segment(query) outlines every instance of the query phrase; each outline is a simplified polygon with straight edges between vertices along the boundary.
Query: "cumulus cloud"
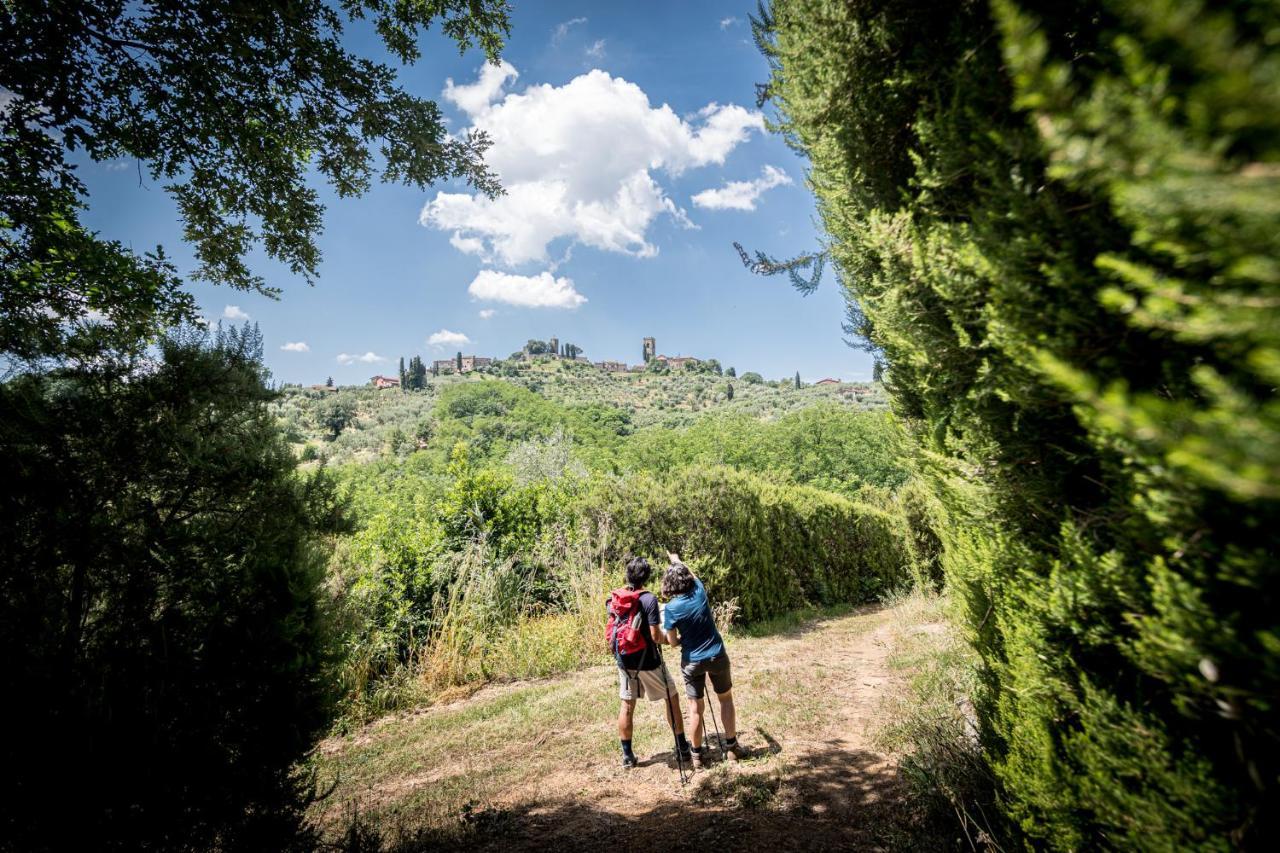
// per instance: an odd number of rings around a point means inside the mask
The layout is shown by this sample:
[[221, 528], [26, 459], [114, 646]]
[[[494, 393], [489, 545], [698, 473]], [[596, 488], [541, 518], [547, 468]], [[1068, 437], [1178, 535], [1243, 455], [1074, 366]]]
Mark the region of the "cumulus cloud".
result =
[[509, 62], [503, 61], [498, 65], [487, 63], [481, 68], [479, 76], [475, 83], [461, 85], [455, 84], [452, 78], [447, 78], [443, 98], [451, 102], [468, 115], [473, 115], [483, 110], [500, 95], [507, 81], [519, 77], [518, 72]]
[[497, 312], [493, 309], [483, 309], [478, 312], [479, 317], [484, 320], [491, 319]]
[[724, 163], [729, 154], [755, 131], [764, 131], [762, 114], [736, 105], [709, 104], [685, 120], [665, 104], [655, 107], [640, 86], [597, 69], [577, 77], [562, 86], [538, 85], [503, 95], [502, 86], [515, 70], [498, 80], [488, 65], [470, 87], [449, 83], [444, 94], [464, 111], [475, 128], [486, 131], [494, 144], [485, 154], [486, 163], [497, 173], [507, 194], [491, 200], [478, 193], [439, 192], [422, 208], [419, 221], [426, 227], [452, 232], [451, 243], [461, 251], [486, 257], [508, 266], [533, 262], [548, 263], [548, 246], [560, 238], [607, 251], [646, 257], [658, 252], [647, 236], [648, 228], [663, 213], [687, 228], [691, 223], [658, 182], [659, 172], [675, 177], [690, 169]]
[[766, 164], [762, 171], [761, 177], [751, 181], [737, 181], [725, 183], [722, 187], [708, 189], [694, 195], [691, 200], [695, 206], [710, 209], [728, 209], [749, 211], [754, 210], [758, 199], [764, 192], [774, 187], [793, 184], [792, 179], [782, 170]]
[[299, 341], [295, 342], [287, 342], [280, 347], [281, 351], [294, 352], [298, 352], [305, 353], [310, 351], [308, 344], [303, 341]]
[[602, 59], [605, 54], [605, 48], [606, 40], [602, 39], [598, 39], [590, 46], [585, 51], [586, 55], [595, 59]]
[[469, 294], [478, 299], [499, 302], [522, 307], [575, 309], [588, 300], [575, 289], [573, 281], [566, 277], [555, 277], [549, 272], [545, 271], [535, 276], [514, 275], [495, 270], [481, 270], [468, 287]]
[[340, 364], [347, 365], [355, 363], [370, 364], [386, 362], [390, 359], [370, 351], [359, 355], [343, 353], [339, 354], [336, 359]]
[[472, 343], [467, 335], [459, 332], [454, 332], [444, 328], [430, 335], [427, 340], [427, 344], [434, 347], [447, 347], [462, 346]]
[[476, 237], [465, 237], [456, 231], [450, 238], [450, 244], [465, 254], [483, 255], [485, 247], [484, 241]]
[[560, 43], [567, 35], [570, 29], [577, 25], [584, 24], [589, 20], [585, 17], [575, 17], [559, 24], [552, 30], [552, 44], [555, 45]]
[[234, 321], [246, 321], [250, 319], [250, 315], [238, 306], [234, 305], [226, 305], [221, 318]]

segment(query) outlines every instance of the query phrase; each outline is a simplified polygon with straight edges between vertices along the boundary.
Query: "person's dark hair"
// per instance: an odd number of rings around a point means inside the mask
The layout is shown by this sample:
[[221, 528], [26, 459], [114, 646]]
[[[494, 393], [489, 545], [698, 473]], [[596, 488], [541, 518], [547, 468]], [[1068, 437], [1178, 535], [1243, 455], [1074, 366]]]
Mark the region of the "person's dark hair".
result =
[[637, 589], [642, 588], [651, 576], [651, 568], [648, 562], [644, 558], [634, 557], [627, 562], [625, 572], [627, 585]]
[[661, 587], [662, 594], [665, 598], [669, 598], [690, 592], [694, 587], [694, 577], [688, 568], [682, 563], [677, 562], [672, 564], [665, 574]]

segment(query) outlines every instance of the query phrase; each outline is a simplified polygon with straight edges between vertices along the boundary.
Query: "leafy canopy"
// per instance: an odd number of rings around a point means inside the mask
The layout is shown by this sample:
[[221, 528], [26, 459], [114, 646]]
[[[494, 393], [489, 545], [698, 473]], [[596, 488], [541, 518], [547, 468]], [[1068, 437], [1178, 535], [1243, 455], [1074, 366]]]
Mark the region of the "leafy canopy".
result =
[[77, 3], [14, 2], [0, 7], [0, 196], [0, 353], [23, 359], [90, 354], [100, 348], [133, 346], [147, 332], [194, 316], [194, 301], [180, 291], [176, 272], [159, 250], [144, 255], [85, 231], [79, 221], [87, 190], [75, 173], [75, 159], [135, 159], [140, 177], [158, 181], [175, 200], [198, 261], [196, 278], [274, 295], [245, 259], [256, 247], [313, 283], [321, 258], [315, 243], [324, 210], [309, 176], [320, 175], [342, 198], [366, 192], [374, 176], [421, 187], [442, 179], [461, 178], [491, 197], [501, 190], [480, 157], [489, 142], [481, 133], [450, 137], [436, 103], [411, 95], [397, 84], [395, 68], [354, 54], [342, 44], [348, 22], [370, 22], [393, 57], [404, 64], [420, 58], [419, 33], [435, 23], [464, 50], [475, 45], [496, 62], [508, 25], [506, 0], [344, 0], [339, 10], [320, 0], [280, 3], [93, 0]]

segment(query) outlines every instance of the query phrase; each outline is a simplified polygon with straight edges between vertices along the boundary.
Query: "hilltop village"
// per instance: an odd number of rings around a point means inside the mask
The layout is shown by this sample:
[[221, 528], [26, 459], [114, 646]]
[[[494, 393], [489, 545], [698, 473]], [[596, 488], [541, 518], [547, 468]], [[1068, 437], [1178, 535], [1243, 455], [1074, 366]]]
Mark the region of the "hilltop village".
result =
[[[652, 337], [644, 337], [642, 343], [642, 363], [633, 365], [611, 360], [591, 362], [577, 345], [567, 342], [561, 343], [558, 337], [552, 336], [547, 341], [529, 340], [523, 349], [510, 355], [508, 360], [518, 362], [542, 358], [571, 360], [579, 363], [592, 364], [598, 369], [608, 372], [642, 372], [653, 361], [671, 368], [682, 369], [691, 366], [701, 364], [704, 360], [689, 356], [678, 356], [672, 357], [656, 353], [656, 340]], [[459, 352], [454, 358], [434, 360], [431, 373], [436, 376], [454, 373], [467, 373], [481, 367], [491, 365], [496, 359], [482, 356], [468, 355]]]
[[[538, 361], [562, 360], [590, 366], [606, 373], [621, 374], [635, 374], [651, 372], [689, 371], [722, 375], [724, 371], [717, 359], [682, 355], [669, 356], [658, 352], [655, 338], [650, 336], [642, 338], [642, 361], [633, 365], [613, 360], [592, 361], [584, 355], [581, 347], [553, 336], [545, 341], [532, 339], [520, 350], [503, 359], [459, 352], [450, 358], [433, 360], [429, 367], [416, 356], [410, 360], [407, 369], [402, 358], [399, 376], [376, 375], [370, 378], [369, 385], [382, 389], [420, 386], [427, 372], [436, 377], [471, 373], [478, 370]], [[834, 378], [823, 378], [812, 385], [851, 385]], [[311, 390], [334, 391], [335, 387], [330, 379], [327, 383], [310, 386]], [[734, 374], [731, 368], [727, 375], [732, 378]]]

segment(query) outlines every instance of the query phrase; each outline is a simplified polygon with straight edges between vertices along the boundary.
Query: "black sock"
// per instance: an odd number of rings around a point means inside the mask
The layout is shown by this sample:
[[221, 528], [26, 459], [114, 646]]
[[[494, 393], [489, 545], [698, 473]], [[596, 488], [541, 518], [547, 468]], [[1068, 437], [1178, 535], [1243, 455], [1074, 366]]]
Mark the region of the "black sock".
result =
[[676, 735], [676, 744], [678, 751], [684, 752], [688, 752], [691, 748], [690, 744], [685, 734], [683, 732]]
[[632, 741], [629, 739], [622, 739], [620, 742], [624, 756], [630, 757], [634, 757], [632, 749]]
[[726, 746], [734, 746], [737, 742], [737, 737], [731, 738], [726, 738], [724, 742]]

